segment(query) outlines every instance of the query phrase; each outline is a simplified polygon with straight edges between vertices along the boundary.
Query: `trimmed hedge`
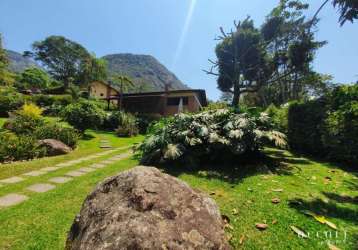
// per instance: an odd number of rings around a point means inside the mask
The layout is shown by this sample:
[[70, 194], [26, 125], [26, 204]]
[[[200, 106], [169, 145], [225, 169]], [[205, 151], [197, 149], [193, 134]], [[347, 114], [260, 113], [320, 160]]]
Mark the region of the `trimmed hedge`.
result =
[[305, 103], [293, 103], [289, 106], [288, 115], [288, 133], [287, 133], [289, 145], [291, 149], [301, 152], [306, 152], [312, 154], [323, 156], [324, 152], [322, 149], [324, 148], [322, 141], [323, 124], [326, 117], [327, 110], [326, 109], [326, 104], [324, 100], [318, 100], [314, 101], [310, 101]]
[[288, 116], [288, 140], [291, 148], [298, 151], [311, 154], [318, 156], [327, 158], [334, 161], [357, 164], [358, 162], [358, 84], [353, 85], [337, 87], [332, 93], [320, 99], [303, 103], [295, 103], [290, 105]]

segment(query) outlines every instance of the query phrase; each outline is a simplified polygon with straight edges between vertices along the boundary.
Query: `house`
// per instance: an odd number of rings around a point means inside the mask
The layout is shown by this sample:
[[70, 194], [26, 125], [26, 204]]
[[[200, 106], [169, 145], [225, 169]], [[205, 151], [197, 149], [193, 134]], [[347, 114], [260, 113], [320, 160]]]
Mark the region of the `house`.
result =
[[[116, 85], [112, 84], [108, 82], [100, 81], [95, 81], [90, 84], [90, 96], [99, 99], [104, 99], [106, 100], [111, 98], [112, 97], [118, 97], [120, 94], [120, 88]], [[113, 104], [117, 104], [119, 103], [115, 100], [111, 100], [111, 101]]]
[[127, 93], [121, 94], [120, 90], [116, 86], [103, 82], [94, 82], [91, 86], [90, 95], [97, 98], [105, 100], [109, 103], [113, 103], [117, 104], [119, 108], [132, 113], [149, 114], [165, 116], [173, 115], [182, 112], [197, 112], [203, 107], [207, 106], [206, 94], [205, 90], [197, 89], [175, 90], [169, 90], [168, 87], [165, 91], [138, 93]]

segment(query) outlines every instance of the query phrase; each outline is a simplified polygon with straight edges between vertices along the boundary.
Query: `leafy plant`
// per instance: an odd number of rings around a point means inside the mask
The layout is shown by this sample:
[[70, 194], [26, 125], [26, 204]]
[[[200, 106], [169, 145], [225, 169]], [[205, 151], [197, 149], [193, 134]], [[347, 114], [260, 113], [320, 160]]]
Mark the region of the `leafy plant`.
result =
[[19, 136], [13, 133], [9, 132], [0, 132], [0, 139], [1, 142], [0, 147], [0, 162], [8, 162], [16, 160], [23, 160], [30, 159], [42, 156], [46, 153], [37, 145], [37, 140], [30, 136], [22, 135]]
[[13, 113], [4, 125], [4, 127], [18, 135], [25, 134], [31, 134], [39, 127], [44, 125], [46, 123], [41, 115], [43, 110], [34, 104], [24, 104], [21, 109]]
[[63, 119], [80, 131], [82, 134], [86, 129], [93, 128], [99, 128], [103, 123], [104, 119], [106, 115], [104, 111], [98, 107], [95, 103], [86, 100], [82, 100], [77, 103], [71, 104], [65, 107], [62, 113]]
[[194, 163], [213, 161], [232, 161], [245, 154], [256, 153], [260, 150], [267, 141], [272, 141], [278, 146], [286, 146], [285, 134], [272, 130], [269, 118], [266, 114], [262, 113], [258, 116], [251, 116], [245, 113], [239, 114], [227, 109], [219, 109], [221, 110], [206, 111], [196, 114], [179, 114], [172, 118], [166, 118], [151, 126], [148, 130], [149, 134], [144, 141], [138, 148], [142, 163], [147, 164], [154, 164], [167, 163], [173, 161], [182, 161]]
[[42, 126], [37, 128], [34, 132], [34, 136], [39, 140], [48, 139], [53, 139], [58, 140], [69, 146], [73, 148], [75, 148], [79, 139], [79, 133], [74, 129], [70, 127], [65, 127], [61, 124], [55, 123], [51, 122], [53, 123], [48, 123]]
[[129, 137], [137, 135], [139, 132], [137, 125], [137, 120], [135, 116], [129, 113], [124, 113], [122, 112], [120, 123], [118, 127], [115, 132], [116, 132], [117, 135], [121, 137]]

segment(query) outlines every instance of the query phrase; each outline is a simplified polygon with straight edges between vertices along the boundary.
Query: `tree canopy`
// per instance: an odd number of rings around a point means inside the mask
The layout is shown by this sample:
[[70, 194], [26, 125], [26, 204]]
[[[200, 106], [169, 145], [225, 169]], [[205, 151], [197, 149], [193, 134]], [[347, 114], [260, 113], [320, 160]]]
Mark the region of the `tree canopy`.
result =
[[256, 28], [253, 21], [249, 17], [242, 21], [235, 24], [235, 30], [227, 33], [221, 28], [221, 36], [218, 37], [219, 43], [216, 48], [217, 61], [212, 61], [213, 65], [211, 70], [205, 72], [217, 76], [218, 87], [221, 91], [233, 94], [232, 105], [238, 105], [241, 96], [261, 91], [260, 99], [265, 99], [266, 92], [261, 89], [265, 89], [271, 92], [270, 88], [274, 88], [275, 93], [282, 103], [292, 99], [297, 99], [303, 91], [305, 79], [314, 73], [311, 68], [311, 63], [314, 58], [314, 52], [326, 43], [314, 41], [314, 33], [311, 28], [317, 24], [317, 20], [307, 19], [303, 14], [303, 10], [307, 9], [308, 5], [298, 1], [281, 0], [278, 6], [271, 11], [264, 23], [260, 28]]
[[51, 75], [55, 79], [63, 82], [66, 89], [68, 88], [71, 83], [78, 85], [82, 83], [87, 84], [91, 81], [101, 79], [105, 76], [105, 65], [103, 61], [94, 57], [80, 44], [61, 36], [50, 36], [44, 40], [35, 42], [32, 46], [33, 52], [25, 51], [25, 55], [34, 57], [34, 59], [41, 62]]
[[26, 69], [19, 75], [18, 84], [19, 82], [21, 88], [36, 88], [43, 89], [48, 88], [51, 83], [51, 80], [48, 74], [43, 70], [36, 67], [31, 67]]

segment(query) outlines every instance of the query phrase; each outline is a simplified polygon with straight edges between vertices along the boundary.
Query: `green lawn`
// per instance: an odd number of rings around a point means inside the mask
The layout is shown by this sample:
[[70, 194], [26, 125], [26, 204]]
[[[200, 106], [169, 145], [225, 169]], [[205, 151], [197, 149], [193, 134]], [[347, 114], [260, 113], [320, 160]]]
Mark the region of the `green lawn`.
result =
[[6, 120], [6, 118], [0, 118], [0, 130], [1, 128], [5, 122]]
[[[231, 227], [227, 227], [227, 232], [235, 249], [329, 249], [322, 234], [326, 231], [333, 231], [326, 225], [321, 224], [312, 217], [304, 215], [300, 210], [310, 210], [323, 215], [331, 222], [337, 225], [339, 231], [338, 242], [333, 243], [342, 249], [354, 249], [358, 232], [357, 201], [353, 198], [358, 196], [357, 189], [357, 174], [341, 171], [337, 166], [318, 162], [294, 156], [285, 151], [266, 149], [269, 156], [279, 158], [282, 166], [277, 171], [269, 172], [267, 168], [261, 166], [260, 170], [248, 167], [225, 173], [219, 173], [211, 171], [199, 171], [176, 173], [179, 178], [187, 182], [193, 187], [208, 193], [216, 200], [220, 207], [222, 214], [229, 216]], [[24, 193], [30, 196], [29, 200], [16, 206], [0, 210], [0, 249], [63, 249], [67, 232], [71, 226], [74, 216], [78, 213], [84, 199], [97, 183], [108, 177], [138, 164], [136, 159], [125, 159], [98, 171], [87, 174], [46, 193], [40, 194]], [[75, 159], [101, 151], [98, 147], [100, 139], [109, 139], [114, 146], [122, 146], [132, 144], [142, 140], [142, 137], [127, 139], [120, 139], [109, 133], [92, 133], [93, 138], [81, 141], [78, 149], [69, 155], [35, 160], [34, 161], [0, 166], [0, 179], [27, 172], [31, 169], [37, 169], [47, 166], [51, 166], [70, 159]], [[0, 196], [10, 192], [23, 192], [25, 187], [34, 183], [43, 182], [53, 176], [59, 176], [67, 171], [89, 165], [92, 161], [59, 170], [46, 176], [32, 177], [21, 183], [0, 187]], [[300, 239], [290, 228], [293, 224], [311, 235], [311, 239]], [[255, 227], [255, 223], [266, 223], [270, 226], [264, 231], [258, 231]], [[280, 204], [272, 204], [271, 199], [276, 197], [281, 199]], [[282, 189], [282, 192], [274, 192], [273, 189]], [[97, 162], [111, 155], [93, 161]], [[314, 236], [318, 231], [319, 237]], [[343, 236], [346, 231], [346, 240]]]

